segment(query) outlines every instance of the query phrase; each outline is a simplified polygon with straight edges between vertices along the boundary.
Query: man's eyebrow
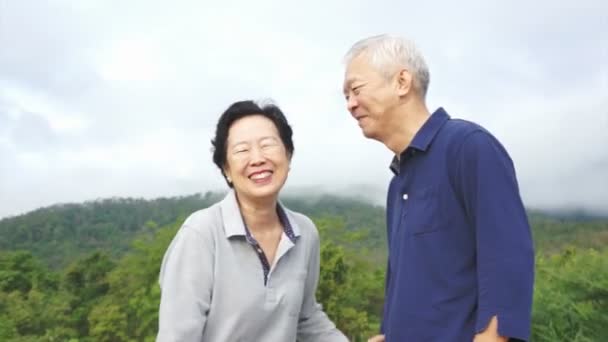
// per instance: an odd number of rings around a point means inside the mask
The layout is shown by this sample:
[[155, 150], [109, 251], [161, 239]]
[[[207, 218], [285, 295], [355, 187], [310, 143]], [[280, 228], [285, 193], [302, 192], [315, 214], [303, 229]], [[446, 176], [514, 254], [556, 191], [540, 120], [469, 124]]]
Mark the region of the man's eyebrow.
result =
[[353, 83], [357, 81], [357, 79], [356, 77], [353, 77], [346, 79], [343, 85], [343, 92], [347, 92], [347, 88], [349, 88], [352, 84]]

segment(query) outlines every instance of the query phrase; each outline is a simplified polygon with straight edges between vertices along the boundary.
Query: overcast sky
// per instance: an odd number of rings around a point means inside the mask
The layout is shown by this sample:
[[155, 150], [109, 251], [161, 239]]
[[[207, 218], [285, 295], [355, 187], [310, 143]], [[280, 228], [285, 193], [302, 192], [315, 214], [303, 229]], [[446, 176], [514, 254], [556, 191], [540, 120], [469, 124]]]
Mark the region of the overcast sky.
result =
[[508, 149], [516, 165], [522, 195], [528, 208], [581, 208], [608, 213], [608, 3], [604, 0], [554, 1], [336, 1], [216, 1], [0, 0], [0, 217], [19, 214], [41, 206], [116, 196], [147, 197], [182, 195], [225, 188], [219, 172], [211, 161], [210, 140], [218, 115], [234, 100], [272, 98], [286, 113], [294, 129], [295, 154], [286, 191], [319, 186], [327, 190], [372, 194], [376, 199], [381, 198], [391, 175], [387, 167], [392, 155], [380, 143], [365, 139], [346, 109], [341, 91], [344, 53], [358, 39], [383, 32], [414, 38], [426, 57], [432, 77], [427, 102], [431, 111], [442, 105], [452, 116], [479, 122], [495, 134]]

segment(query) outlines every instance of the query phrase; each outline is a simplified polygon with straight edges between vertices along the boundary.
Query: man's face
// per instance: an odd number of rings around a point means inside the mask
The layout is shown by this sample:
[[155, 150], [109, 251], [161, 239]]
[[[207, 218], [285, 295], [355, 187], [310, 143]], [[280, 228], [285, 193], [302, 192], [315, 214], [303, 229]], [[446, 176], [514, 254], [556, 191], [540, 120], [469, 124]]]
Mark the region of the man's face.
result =
[[368, 62], [368, 58], [365, 54], [361, 54], [352, 60], [346, 69], [343, 87], [344, 94], [347, 102], [347, 109], [358, 122], [361, 129], [366, 137], [382, 141], [386, 137], [390, 123], [391, 111], [398, 105], [399, 101], [398, 82], [396, 77], [388, 79], [380, 73]]

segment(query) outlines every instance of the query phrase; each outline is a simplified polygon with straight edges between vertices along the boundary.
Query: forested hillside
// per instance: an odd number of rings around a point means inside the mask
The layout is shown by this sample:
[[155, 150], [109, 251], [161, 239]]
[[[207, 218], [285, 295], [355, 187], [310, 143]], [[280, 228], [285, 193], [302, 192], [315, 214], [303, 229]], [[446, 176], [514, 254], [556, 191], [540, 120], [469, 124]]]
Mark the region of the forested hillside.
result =
[[[221, 194], [207, 193], [199, 195], [151, 200], [131, 199], [110, 199], [80, 204], [58, 205], [0, 221], [0, 341], [153, 341], [156, 332], [159, 295], [157, 280], [160, 261], [169, 242], [187, 214], [220, 200]], [[532, 211], [530, 215], [537, 252], [537, 264], [533, 329], [534, 341], [606, 341], [608, 337], [608, 218], [585, 219], [562, 217]], [[328, 195], [314, 198], [302, 197], [282, 198], [285, 205], [310, 216], [317, 223], [322, 239], [322, 259], [320, 284], [317, 295], [332, 319], [355, 341], [363, 341], [378, 330], [381, 315], [385, 258], [384, 209], [360, 200]]]

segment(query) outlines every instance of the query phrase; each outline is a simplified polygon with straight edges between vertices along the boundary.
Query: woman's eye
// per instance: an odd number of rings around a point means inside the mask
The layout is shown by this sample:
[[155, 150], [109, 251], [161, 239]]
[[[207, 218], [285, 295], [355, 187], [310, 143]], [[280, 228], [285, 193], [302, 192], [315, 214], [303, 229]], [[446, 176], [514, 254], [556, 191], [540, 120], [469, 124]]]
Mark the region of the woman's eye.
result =
[[260, 145], [261, 148], [264, 149], [271, 147], [277, 146], [278, 144], [275, 140], [271, 139], [264, 139], [264, 140]]

